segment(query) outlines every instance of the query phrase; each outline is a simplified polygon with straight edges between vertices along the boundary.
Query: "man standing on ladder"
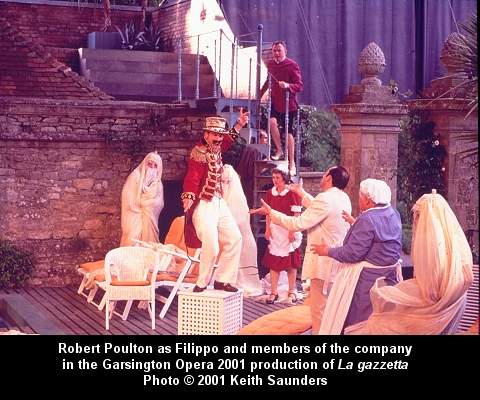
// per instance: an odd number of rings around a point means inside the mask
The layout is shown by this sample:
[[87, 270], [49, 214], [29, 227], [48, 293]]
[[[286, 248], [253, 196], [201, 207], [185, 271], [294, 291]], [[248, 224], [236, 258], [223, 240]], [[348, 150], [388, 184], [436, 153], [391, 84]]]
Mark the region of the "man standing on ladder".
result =
[[[279, 127], [283, 127], [284, 134], [285, 117], [287, 112], [286, 97], [286, 92], [289, 91], [288, 114], [288, 145], [287, 149], [288, 153], [289, 171], [291, 176], [296, 175], [295, 154], [295, 146], [292, 128], [293, 121], [296, 117], [298, 110], [298, 104], [295, 94], [303, 90], [303, 84], [300, 69], [297, 63], [291, 59], [286, 57], [287, 51], [285, 42], [281, 41], [277, 41], [272, 44], [273, 59], [267, 63], [268, 72], [271, 76], [271, 95], [272, 107], [269, 122], [271, 136], [276, 148], [276, 154], [271, 157], [274, 160], [280, 160], [284, 155], [281, 144]], [[260, 92], [260, 99], [268, 89], [269, 83], [268, 77]]]

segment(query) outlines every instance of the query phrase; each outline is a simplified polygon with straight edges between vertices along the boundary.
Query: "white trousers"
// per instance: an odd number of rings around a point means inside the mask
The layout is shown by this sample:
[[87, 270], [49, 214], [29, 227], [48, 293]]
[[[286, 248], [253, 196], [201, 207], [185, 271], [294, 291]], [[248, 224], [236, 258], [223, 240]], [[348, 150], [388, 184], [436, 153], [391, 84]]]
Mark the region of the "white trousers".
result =
[[202, 245], [200, 258], [199, 275], [196, 285], [200, 287], [205, 287], [209, 284], [215, 263], [219, 254], [218, 267], [216, 273], [216, 280], [223, 283], [235, 284], [237, 278], [242, 242], [240, 231], [224, 199], [215, 197], [210, 201], [200, 200], [193, 214], [192, 219], [198, 238], [202, 241]]

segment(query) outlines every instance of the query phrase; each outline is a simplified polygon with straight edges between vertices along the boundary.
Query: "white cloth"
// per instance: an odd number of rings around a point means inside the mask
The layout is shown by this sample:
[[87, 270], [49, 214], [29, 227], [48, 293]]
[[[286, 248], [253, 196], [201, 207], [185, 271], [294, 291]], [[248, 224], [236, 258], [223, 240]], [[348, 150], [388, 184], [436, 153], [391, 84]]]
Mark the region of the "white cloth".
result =
[[346, 333], [357, 334], [429, 334], [454, 333], [465, 304], [467, 290], [473, 280], [471, 251], [462, 229], [450, 207], [443, 197], [437, 194], [425, 194], [414, 205], [414, 231], [412, 243], [412, 257], [415, 277], [394, 286], [384, 286], [383, 280], [378, 280], [370, 292], [373, 308], [373, 312], [367, 321], [349, 327]]
[[377, 266], [363, 260], [362, 262], [353, 264], [341, 264], [339, 272], [336, 277], [332, 287], [328, 295], [327, 301], [321, 323], [319, 334], [324, 335], [339, 335], [342, 331], [360, 275], [364, 267], [370, 268], [383, 269], [388, 268], [397, 267], [397, 279], [401, 281], [401, 263], [389, 266]]
[[302, 272], [302, 280], [311, 279], [321, 279], [327, 282], [331, 282], [334, 278], [335, 272], [338, 262], [330, 257], [319, 256], [311, 250], [311, 244], [317, 244], [324, 243], [331, 247], [341, 246], [349, 228], [349, 224], [343, 220], [341, 214], [343, 210], [351, 214], [351, 203], [347, 194], [336, 187], [332, 187], [326, 191], [319, 194], [314, 198], [307, 194], [302, 200], [302, 205], [307, 208], [300, 216], [294, 217], [287, 216], [277, 211], [272, 210], [270, 216], [272, 222], [285, 228], [291, 231], [300, 231], [307, 230], [307, 246], [303, 263]]
[[248, 204], [243, 190], [239, 176], [231, 165], [225, 164], [221, 182], [222, 182], [223, 196], [239, 228], [242, 238], [242, 244], [236, 285], [244, 290], [244, 296], [248, 297], [261, 295], [263, 292], [258, 273], [257, 254], [257, 248], [250, 224], [250, 217]]
[[360, 182], [360, 192], [376, 204], [387, 204], [391, 203], [391, 191], [389, 187], [385, 181], [374, 179], [366, 179]]
[[[163, 184], [161, 180], [162, 174], [162, 159], [156, 152], [152, 152], [147, 155], [139, 166], [133, 170], [127, 179], [123, 187], [121, 197], [121, 221], [122, 235], [120, 243], [120, 247], [134, 245], [133, 239], [158, 243], [158, 222], [159, 216], [164, 206]], [[157, 166], [155, 169], [146, 167], [149, 160], [153, 161]]]
[[301, 232], [294, 232], [294, 241], [290, 243], [289, 236], [289, 231], [281, 226], [271, 223], [270, 225], [271, 237], [268, 248], [270, 254], [281, 257], [285, 257], [295, 250], [300, 247], [302, 240], [302, 236]]
[[192, 215], [192, 220], [198, 237], [202, 243], [199, 270], [199, 276], [196, 284], [201, 287], [205, 287], [209, 284], [216, 261], [218, 256], [217, 269], [215, 273], [215, 279], [223, 283], [236, 284], [238, 270], [242, 244], [242, 238], [238, 227], [224, 199], [213, 196], [212, 201], [200, 200]]
[[[289, 230], [279, 225], [270, 222], [270, 227], [271, 237], [268, 248], [270, 254], [281, 257], [285, 257], [300, 247], [302, 240], [302, 233], [298, 231], [294, 233], [294, 238], [293, 242], [290, 242], [289, 237]], [[286, 188], [281, 192], [277, 191], [276, 186], [271, 189], [272, 196], [284, 196], [290, 191]], [[301, 206], [291, 205], [291, 212], [301, 212]]]

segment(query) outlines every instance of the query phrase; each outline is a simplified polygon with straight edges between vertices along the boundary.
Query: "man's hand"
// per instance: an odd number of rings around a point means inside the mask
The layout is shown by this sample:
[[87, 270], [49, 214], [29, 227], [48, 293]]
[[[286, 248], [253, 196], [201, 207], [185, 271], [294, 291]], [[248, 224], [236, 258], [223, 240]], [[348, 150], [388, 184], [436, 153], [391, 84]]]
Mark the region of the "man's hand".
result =
[[265, 238], [268, 242], [269, 241], [272, 239], [272, 235], [270, 230], [268, 228], [265, 232]]
[[285, 89], [289, 89], [290, 86], [289, 83], [282, 81], [277, 82], [279, 83], [280, 88]]
[[243, 108], [240, 108], [240, 113], [238, 118], [234, 127], [234, 129], [238, 132], [248, 123], [249, 119], [249, 111], [243, 112]]
[[270, 215], [271, 209], [271, 207], [262, 199], [261, 198], [262, 207], [256, 209], [252, 209], [248, 212], [252, 215], [255, 214]]
[[295, 238], [294, 233], [295, 235], [295, 232], [289, 231], [288, 234], [288, 239], [290, 243], [294, 242]]
[[351, 225], [357, 220], [347, 212], [343, 210], [341, 214], [341, 215], [344, 220], [345, 221]]
[[328, 256], [328, 252], [329, 248], [328, 246], [322, 243], [323, 244], [312, 244], [311, 247], [311, 251], [316, 254], [320, 256]]
[[182, 199], [184, 213], [185, 213], [189, 210], [193, 203], [193, 200], [188, 198], [183, 198], [185, 199]]
[[289, 185], [288, 184], [288, 189], [293, 192], [299, 195], [299, 196], [303, 196], [304, 195], [303, 184], [303, 179], [300, 179], [298, 183], [293, 183]]

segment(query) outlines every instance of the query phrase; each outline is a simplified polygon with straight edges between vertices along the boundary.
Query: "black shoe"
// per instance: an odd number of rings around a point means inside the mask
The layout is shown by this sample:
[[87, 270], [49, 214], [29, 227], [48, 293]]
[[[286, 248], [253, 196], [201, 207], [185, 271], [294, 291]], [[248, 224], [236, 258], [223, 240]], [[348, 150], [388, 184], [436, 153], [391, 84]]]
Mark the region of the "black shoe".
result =
[[270, 294], [267, 300], [266, 299], [266, 304], [273, 304], [278, 300], [279, 296], [278, 294]]
[[228, 283], [224, 283], [216, 281], [214, 283], [214, 289], [219, 290], [221, 290], [229, 292], [237, 292], [238, 290], [237, 288]]
[[193, 289], [193, 292], [198, 293], [202, 292], [207, 288], [205, 287], [203, 288], [196, 285], [195, 285]]

